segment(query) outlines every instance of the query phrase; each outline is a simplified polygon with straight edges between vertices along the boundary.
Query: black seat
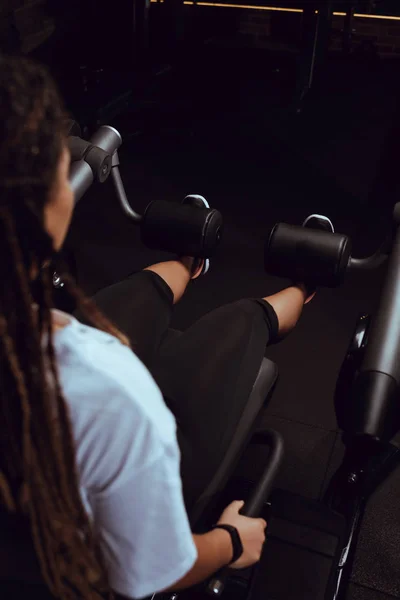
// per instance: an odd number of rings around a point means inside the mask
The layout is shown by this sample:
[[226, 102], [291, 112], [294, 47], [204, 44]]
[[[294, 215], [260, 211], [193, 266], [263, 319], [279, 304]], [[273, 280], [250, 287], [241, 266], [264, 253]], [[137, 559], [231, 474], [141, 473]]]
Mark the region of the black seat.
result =
[[[218, 469], [191, 509], [189, 515], [192, 526], [196, 526], [204, 515], [207, 508], [212, 506], [213, 502], [222, 491], [235, 468], [254, 432], [258, 422], [258, 417], [268, 401], [272, 393], [278, 377], [278, 369], [275, 363], [264, 357], [250, 395], [245, 405], [240, 420], [232, 437], [230, 444]], [[169, 329], [162, 343], [162, 353], [168, 353], [168, 345], [182, 334], [179, 330]]]
[[225, 487], [253, 434], [257, 426], [259, 415], [266, 404], [272, 393], [278, 377], [278, 368], [273, 362], [266, 358], [264, 358], [251, 392], [229, 447], [217, 471], [212, 479], [195, 504], [190, 514], [190, 518], [192, 525], [196, 524], [202, 517], [207, 508], [211, 506], [214, 498], [215, 500]]

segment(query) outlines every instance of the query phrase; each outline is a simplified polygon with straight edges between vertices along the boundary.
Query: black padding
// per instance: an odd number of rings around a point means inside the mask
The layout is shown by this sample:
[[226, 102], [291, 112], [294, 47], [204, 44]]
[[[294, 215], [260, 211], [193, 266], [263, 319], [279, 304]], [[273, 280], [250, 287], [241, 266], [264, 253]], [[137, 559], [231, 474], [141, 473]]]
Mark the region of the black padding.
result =
[[[341, 537], [344, 533], [345, 527], [345, 521], [342, 516], [332, 511], [327, 507], [318, 501], [285, 491], [281, 490], [277, 490], [273, 493], [271, 501], [273, 508], [273, 516], [283, 520], [288, 520], [298, 525], [324, 532], [329, 536]], [[269, 532], [271, 536], [277, 531], [274, 525]]]
[[197, 501], [190, 513], [191, 522], [193, 525], [200, 522], [204, 519], [204, 511], [210, 507], [212, 499], [222, 490], [228, 479], [232, 474], [257, 424], [257, 419], [262, 409], [273, 390], [278, 377], [278, 369], [276, 365], [268, 359], [264, 358], [250, 396], [247, 401], [240, 420], [225, 456], [213, 478], [200, 497]]
[[265, 269], [269, 274], [287, 278], [297, 281], [311, 282], [316, 285], [330, 287], [335, 287], [341, 283], [345, 275], [351, 254], [351, 244], [349, 238], [344, 235], [290, 225], [283, 223], [278, 223], [273, 229], [270, 235], [265, 248]]
[[292, 523], [286, 520], [275, 517], [273, 521], [274, 525], [272, 530], [279, 533], [279, 539], [283, 542], [305, 548], [324, 555], [328, 557], [334, 557], [337, 549], [337, 537], [328, 533], [319, 531], [302, 524]]
[[104, 150], [94, 145], [90, 142], [82, 139], [76, 136], [70, 136], [68, 139], [68, 145], [71, 156], [71, 161], [75, 162], [83, 160], [89, 165], [96, 180], [102, 183], [106, 180], [110, 173], [111, 169], [111, 155]]
[[272, 507], [265, 549], [253, 596], [276, 600], [325, 600], [326, 591], [332, 583], [332, 577], [340, 557], [346, 530], [345, 519], [318, 502], [279, 490], [274, 492], [271, 499]]
[[252, 597], [265, 600], [326, 600], [326, 590], [329, 584], [332, 566], [332, 559], [318, 553], [313, 553], [306, 549], [295, 546], [269, 536], [265, 546], [264, 557], [257, 574], [257, 580]]
[[102, 149], [95, 146], [91, 146], [88, 150], [85, 156], [85, 160], [91, 168], [95, 179], [101, 183], [105, 181], [109, 175], [111, 171], [111, 167], [112, 159], [111, 155]]
[[221, 240], [222, 230], [222, 216], [217, 210], [213, 209], [193, 207], [189, 205], [162, 201], [153, 201], [146, 209], [141, 226], [141, 233], [142, 241], [147, 247], [177, 254], [206, 258], [213, 256]]

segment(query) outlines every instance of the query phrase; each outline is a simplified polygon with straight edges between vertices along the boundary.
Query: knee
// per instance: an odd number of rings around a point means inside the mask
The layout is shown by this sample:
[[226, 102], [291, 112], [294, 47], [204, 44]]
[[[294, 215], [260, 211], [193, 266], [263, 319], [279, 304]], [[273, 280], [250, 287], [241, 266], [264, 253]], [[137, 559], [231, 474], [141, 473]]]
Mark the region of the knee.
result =
[[232, 306], [234, 306], [238, 309], [245, 312], [246, 313], [252, 315], [256, 312], [258, 311], [258, 306], [257, 301], [256, 299], [248, 298], [244, 298], [232, 303]]
[[242, 299], [232, 304], [235, 308], [236, 312], [241, 314], [245, 320], [247, 327], [254, 327], [261, 331], [265, 330], [268, 334], [270, 343], [277, 341], [279, 334], [279, 322], [273, 307], [266, 301], [262, 299], [256, 299], [249, 298], [245, 299]]
[[231, 304], [235, 311], [247, 315], [248, 318], [252, 320], [256, 320], [263, 317], [264, 310], [262, 304], [263, 301], [256, 299], [248, 298], [244, 298], [246, 299], [241, 299]]
[[245, 299], [241, 299], [231, 304], [230, 307], [232, 314], [236, 319], [237, 323], [239, 320], [242, 322], [248, 327], [256, 325], [264, 320], [264, 316], [262, 307], [258, 303], [256, 299], [247, 298]]

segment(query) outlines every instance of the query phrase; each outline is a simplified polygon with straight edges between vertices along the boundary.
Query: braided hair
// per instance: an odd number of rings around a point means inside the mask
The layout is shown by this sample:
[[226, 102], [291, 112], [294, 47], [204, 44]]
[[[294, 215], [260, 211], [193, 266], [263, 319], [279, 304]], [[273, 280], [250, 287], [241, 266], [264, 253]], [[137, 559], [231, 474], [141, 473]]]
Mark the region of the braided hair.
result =
[[[62, 600], [95, 600], [112, 597], [99, 548], [80, 497], [73, 440], [66, 402], [63, 397], [58, 378], [53, 344], [51, 310], [53, 306], [52, 285], [49, 264], [54, 252], [52, 239], [45, 230], [44, 209], [54, 182], [66, 135], [64, 125], [66, 116], [56, 88], [46, 69], [25, 58], [1, 57], [0, 62], [0, 426], [0, 507], [24, 520], [34, 547], [43, 578], [53, 596]], [[126, 339], [116, 329], [77, 288], [71, 279], [66, 279], [67, 289], [87, 321], [99, 328], [115, 335], [126, 343]]]

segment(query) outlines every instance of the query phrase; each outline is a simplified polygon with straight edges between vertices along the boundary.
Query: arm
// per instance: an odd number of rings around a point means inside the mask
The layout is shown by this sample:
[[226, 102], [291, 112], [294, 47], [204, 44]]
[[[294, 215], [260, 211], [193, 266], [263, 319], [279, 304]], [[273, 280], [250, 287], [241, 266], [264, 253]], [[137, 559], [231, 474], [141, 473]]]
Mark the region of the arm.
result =
[[197, 549], [197, 558], [196, 562], [190, 571], [179, 581], [170, 588], [170, 590], [179, 590], [187, 588], [197, 584], [205, 580], [221, 568], [229, 564], [232, 557], [232, 545], [229, 533], [219, 528], [202, 535], [193, 535], [193, 540]]
[[[172, 586], [164, 590], [164, 592], [182, 590], [202, 582], [207, 579], [213, 574], [225, 566], [230, 562], [232, 555], [232, 547], [230, 537], [227, 531], [216, 529], [202, 535], [193, 535], [193, 540], [197, 550], [197, 559], [191, 570], [180, 580]], [[116, 594], [117, 600], [129, 600], [126, 596]]]
[[[227, 531], [220, 529], [215, 529], [203, 535], [193, 535], [193, 540], [197, 549], [197, 559], [193, 567], [185, 576], [168, 589], [179, 590], [193, 586], [205, 580], [223, 567], [229, 564], [232, 559], [233, 549], [230, 535]], [[261, 518], [251, 518], [241, 515], [239, 511], [244, 505], [244, 501], [235, 501], [226, 508], [217, 523], [231, 525], [237, 529], [242, 543], [243, 553], [230, 567], [234, 569], [243, 569], [259, 561], [265, 539], [266, 522]]]
[[[235, 563], [231, 564], [233, 550], [230, 535], [226, 530], [216, 529], [202, 535], [193, 534], [192, 538], [197, 551], [197, 558], [193, 566], [182, 578], [172, 585], [164, 589], [163, 592], [183, 590], [207, 580], [213, 574], [228, 565], [233, 569], [241, 569], [251, 566], [260, 560], [265, 537], [266, 522], [261, 518], [250, 518], [240, 515], [239, 511], [244, 505], [244, 501], [235, 501], [225, 509], [218, 522], [233, 525], [238, 531], [243, 547], [243, 553]], [[129, 600], [127, 596], [116, 593], [117, 600]]]
[[[87, 340], [75, 357], [74, 372], [81, 370], [82, 377], [71, 377], [69, 372], [64, 372], [62, 380], [67, 398], [74, 394], [71, 412], [77, 449], [77, 464], [83, 489], [89, 491], [88, 500], [95, 530], [101, 549], [110, 587], [123, 598], [143, 598], [166, 589], [187, 586], [202, 580], [232, 559], [231, 539], [227, 532], [218, 530], [199, 536], [193, 536], [183, 499], [180, 471], [180, 453], [176, 438], [176, 424], [151, 376], [128, 349], [117, 344], [112, 346], [112, 353], [108, 351], [109, 345], [95, 346], [89, 354]], [[249, 519], [239, 514], [241, 502], [230, 505], [219, 521], [237, 527], [244, 549], [243, 556], [234, 564], [245, 566], [243, 560], [255, 562], [259, 559], [265, 535], [265, 522], [260, 519]], [[90, 386], [79, 385], [85, 375]], [[95, 360], [95, 366], [88, 363], [88, 357]], [[132, 387], [132, 375], [136, 383]]]

